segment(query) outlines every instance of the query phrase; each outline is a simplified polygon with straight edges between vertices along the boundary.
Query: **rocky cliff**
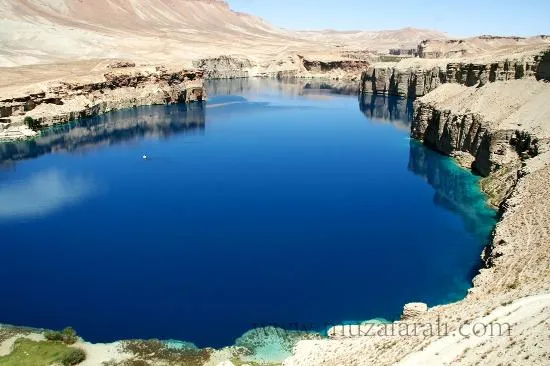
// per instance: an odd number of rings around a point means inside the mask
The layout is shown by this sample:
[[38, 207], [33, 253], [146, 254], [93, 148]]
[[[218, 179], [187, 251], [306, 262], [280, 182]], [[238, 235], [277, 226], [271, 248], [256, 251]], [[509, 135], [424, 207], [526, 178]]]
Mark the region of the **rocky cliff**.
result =
[[414, 98], [425, 95], [443, 83], [456, 83], [468, 86], [482, 86], [490, 82], [529, 78], [550, 80], [550, 46], [525, 56], [511, 57], [499, 61], [441, 60], [426, 60], [410, 59], [395, 63], [376, 63], [365, 70], [361, 77], [361, 90], [366, 93], [393, 95]]
[[106, 72], [71, 79], [52, 81], [39, 86], [32, 91], [21, 91], [13, 92], [0, 98], [0, 139], [12, 139], [23, 138], [35, 135], [23, 122], [26, 117], [30, 117], [43, 127], [102, 114], [111, 111], [144, 105], [199, 101], [205, 99], [206, 95], [203, 85], [203, 72], [195, 70], [171, 69], [162, 66], [140, 67], [127, 67], [119, 68], [115, 66]]
[[506, 82], [492, 83], [479, 88], [471, 88], [454, 84], [446, 84], [416, 101], [414, 116], [411, 128], [411, 136], [422, 141], [427, 145], [444, 154], [456, 156], [461, 163], [487, 177], [482, 182], [482, 186], [489, 195], [492, 203], [497, 206], [509, 195], [518, 178], [518, 172], [524, 160], [550, 151], [550, 109], [544, 101], [550, 99], [550, 90], [548, 84], [534, 80], [514, 80]]
[[425, 39], [418, 44], [417, 51], [420, 58], [457, 58], [471, 56], [489, 52], [497, 52], [502, 49], [519, 48], [528, 48], [533, 45], [544, 43], [550, 43], [550, 37], [545, 35], [530, 37], [504, 36], [498, 36], [484, 35], [463, 39]]
[[360, 77], [362, 71], [370, 65], [375, 56], [367, 52], [355, 53], [344, 52], [330, 55], [320, 54], [290, 54], [274, 60], [260, 61], [249, 57], [233, 55], [221, 55], [216, 57], [204, 58], [192, 61], [193, 67], [204, 70], [206, 79], [228, 79], [256, 77], [284, 79], [297, 78], [320, 78], [356, 80]]
[[252, 62], [247, 58], [221, 55], [223, 56], [209, 58], [205, 58], [193, 61], [193, 66], [204, 71], [205, 78], [210, 79], [224, 79], [245, 78], [249, 77], [249, 71], [253, 66]]

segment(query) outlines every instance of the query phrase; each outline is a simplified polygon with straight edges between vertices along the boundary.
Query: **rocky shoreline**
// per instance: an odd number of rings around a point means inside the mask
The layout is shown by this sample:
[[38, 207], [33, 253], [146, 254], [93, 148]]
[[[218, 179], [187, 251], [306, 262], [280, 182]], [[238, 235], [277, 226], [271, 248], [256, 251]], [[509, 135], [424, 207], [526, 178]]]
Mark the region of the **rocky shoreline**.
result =
[[500, 57], [490, 58], [489, 60], [472, 58], [456, 59], [406, 59], [399, 62], [383, 62], [375, 63], [363, 72], [361, 76], [361, 90], [365, 93], [370, 93], [414, 98], [423, 96], [434, 90], [439, 86], [446, 83], [454, 83], [463, 85], [480, 87], [488, 83], [518, 79], [531, 78], [538, 80], [550, 80], [550, 47], [539, 47], [534, 49], [528, 48]]
[[[550, 347], [543, 318], [517, 304], [535, 301], [537, 310], [550, 308], [550, 299], [546, 295], [550, 290], [550, 207], [550, 191], [545, 183], [550, 179], [550, 106], [546, 102], [550, 97], [546, 52], [533, 63], [522, 63], [524, 72], [519, 78], [520, 63], [486, 63], [484, 68], [473, 67], [471, 63], [448, 63], [444, 79], [440, 70], [397, 73], [397, 84], [394, 71], [404, 69], [403, 65], [392, 69], [390, 77], [371, 80], [365, 72], [361, 81], [362, 101], [368, 93], [420, 97], [415, 100], [411, 136], [442, 153], [455, 157], [460, 164], [485, 176], [481, 183], [492, 204], [500, 209], [501, 218], [494, 231], [491, 241], [482, 254], [485, 266], [473, 280], [474, 286], [466, 298], [460, 302], [426, 309], [416, 305], [399, 324], [420, 324], [419, 333], [442, 319], [450, 330], [456, 330], [468, 323], [495, 318], [506, 309], [506, 313], [515, 314], [517, 327], [524, 331], [516, 336], [483, 339], [483, 343], [472, 344], [470, 353], [460, 344], [451, 343], [446, 354], [459, 364], [473, 364], [480, 359], [496, 361], [504, 357], [515, 365], [525, 361], [525, 347], [534, 343]], [[164, 66], [140, 66], [116, 63], [82, 76], [37, 84], [24, 90], [11, 91], [0, 100], [0, 138], [13, 140], [33, 137], [36, 133], [23, 124], [24, 117], [31, 117], [45, 127], [140, 105], [185, 103], [207, 99], [203, 78], [224, 77], [226, 71], [215, 74], [216, 64], [202, 64], [206, 71]], [[315, 339], [298, 341], [293, 355], [283, 365], [344, 365], [371, 364], [390, 365], [399, 361], [404, 364], [430, 359], [427, 349], [450, 336], [432, 335], [419, 337], [397, 336], [358, 337], [355, 331], [345, 336], [327, 340]], [[237, 349], [213, 351], [219, 363], [242, 356]], [[424, 71], [442, 60], [416, 60]], [[125, 351], [116, 351], [117, 345], [105, 345], [111, 354], [129, 356]], [[86, 134], [75, 136], [76, 141], [88, 141]], [[406, 71], [413, 60], [403, 60]], [[539, 358], [550, 360], [550, 356], [541, 353]], [[243, 73], [229, 77], [251, 77]], [[536, 323], [527, 322], [528, 318], [538, 319]], [[381, 75], [379, 68], [370, 75]], [[497, 64], [492, 75], [491, 66]]]
[[135, 67], [136, 64], [120, 63], [106, 65], [104, 70], [92, 72], [84, 76], [55, 80], [0, 94], [0, 140], [14, 140], [35, 137], [37, 133], [24, 123], [26, 118], [32, 118], [41, 128], [99, 115], [112, 111], [146, 105], [184, 103], [206, 100], [207, 96], [203, 83], [203, 71], [172, 66], [168, 67], [160, 65], [156, 66]]
[[[429, 308], [394, 324], [415, 327], [415, 335], [404, 333], [389, 334], [386, 327], [380, 326], [371, 334], [356, 332], [334, 334], [331, 340], [299, 342], [292, 357], [283, 362], [285, 366], [326, 365], [385, 365], [454, 364], [467, 365], [526, 364], [550, 362], [550, 354], [541, 350], [550, 348], [550, 331], [546, 314], [550, 307], [550, 207], [550, 190], [547, 186], [550, 176], [550, 108], [545, 101], [550, 100], [550, 85], [547, 81], [547, 50], [543, 65], [539, 57], [537, 67], [529, 66], [528, 70], [537, 71], [509, 80], [508, 76], [518, 72], [507, 70], [503, 77], [484, 84], [478, 76], [474, 86], [469, 82], [443, 83], [433, 75], [441, 75], [439, 70], [418, 73], [431, 81], [418, 89], [404, 89], [400, 87], [418, 79], [413, 72], [396, 73], [394, 68], [389, 74], [386, 68], [371, 70], [363, 74], [362, 91], [410, 97], [427, 94], [416, 100], [411, 135], [435, 150], [454, 157], [462, 165], [484, 175], [481, 186], [494, 206], [499, 208], [500, 218], [489, 243], [481, 255], [484, 266], [472, 281], [474, 285], [465, 299], [456, 303]], [[472, 334], [461, 336], [457, 332], [472, 324], [486, 325], [510, 324], [510, 334], [491, 336]], [[447, 332], [442, 334], [431, 332], [434, 325], [445, 323]], [[471, 66], [459, 66], [460, 70], [472, 70]], [[454, 63], [447, 65], [447, 70], [456, 68]], [[527, 308], [523, 303], [538, 304]], [[480, 76], [491, 68], [483, 68]], [[431, 65], [431, 61], [425, 61], [424, 66]]]

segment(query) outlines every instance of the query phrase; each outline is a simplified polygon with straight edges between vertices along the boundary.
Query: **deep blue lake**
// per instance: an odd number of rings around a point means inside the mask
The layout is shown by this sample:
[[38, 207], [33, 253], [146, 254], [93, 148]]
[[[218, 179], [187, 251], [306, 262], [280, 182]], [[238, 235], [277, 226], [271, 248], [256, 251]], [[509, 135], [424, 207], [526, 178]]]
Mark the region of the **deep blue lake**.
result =
[[133, 338], [181, 339], [203, 346], [225, 346], [251, 328], [267, 325], [321, 329], [329, 324], [379, 317], [397, 319], [405, 302], [420, 301], [433, 305], [459, 300], [466, 293], [496, 218], [476, 184], [479, 178], [456, 166], [453, 161], [408, 138], [411, 107], [406, 100], [369, 96], [358, 99], [352, 88], [312, 82], [282, 83], [264, 80], [211, 81], [208, 85], [210, 101], [203, 104], [144, 107], [112, 113], [47, 131], [33, 142], [0, 143], [0, 323], [50, 328], [74, 327], [85, 339], [96, 342]]

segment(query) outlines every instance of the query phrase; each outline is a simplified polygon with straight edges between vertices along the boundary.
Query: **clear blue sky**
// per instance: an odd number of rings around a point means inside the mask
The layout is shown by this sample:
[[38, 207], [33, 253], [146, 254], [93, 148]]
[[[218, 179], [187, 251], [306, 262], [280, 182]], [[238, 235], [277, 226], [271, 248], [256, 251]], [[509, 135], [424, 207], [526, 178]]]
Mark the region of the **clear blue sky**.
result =
[[465, 36], [485, 34], [523, 36], [527, 35], [550, 34], [550, 0], [463, 0], [459, 1], [433, 0], [403, 0], [381, 1], [357, 0], [228, 0], [232, 9], [260, 16], [276, 26], [292, 29], [376, 30], [395, 29], [411, 26], [411, 27], [435, 29], [448, 32], [452, 36]]

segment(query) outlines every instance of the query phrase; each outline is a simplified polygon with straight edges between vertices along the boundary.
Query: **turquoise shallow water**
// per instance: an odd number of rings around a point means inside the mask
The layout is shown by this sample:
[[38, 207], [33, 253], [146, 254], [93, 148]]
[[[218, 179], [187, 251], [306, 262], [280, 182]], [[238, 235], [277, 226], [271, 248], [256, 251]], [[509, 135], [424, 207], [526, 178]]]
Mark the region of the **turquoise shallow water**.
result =
[[[186, 340], [201, 346], [229, 345], [250, 329], [270, 325], [288, 329], [319, 330], [344, 321], [377, 318], [396, 319], [405, 302], [422, 301], [434, 305], [457, 300], [465, 295], [496, 217], [476, 185], [479, 178], [456, 166], [452, 161], [407, 138], [411, 105], [402, 100], [368, 96], [359, 100], [350, 86], [241, 80], [209, 83], [210, 102], [202, 104], [145, 107], [113, 113], [53, 129], [34, 141], [0, 144], [0, 259], [0, 276], [11, 279], [0, 284], [0, 322], [54, 328], [72, 325], [85, 339], [102, 342], [124, 338], [153, 338]], [[277, 346], [262, 344], [270, 352], [279, 353]]]

